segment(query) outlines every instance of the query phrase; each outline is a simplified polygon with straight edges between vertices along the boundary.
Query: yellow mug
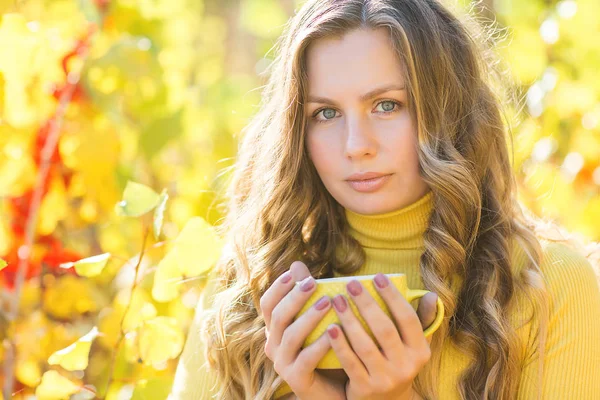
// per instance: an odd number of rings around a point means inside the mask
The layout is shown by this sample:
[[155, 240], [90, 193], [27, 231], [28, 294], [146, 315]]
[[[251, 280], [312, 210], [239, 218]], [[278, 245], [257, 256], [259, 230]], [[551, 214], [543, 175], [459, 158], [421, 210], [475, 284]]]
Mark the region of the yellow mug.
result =
[[[346, 284], [352, 280], [358, 280], [390, 318], [394, 320], [385, 302], [379, 295], [373, 281], [374, 275], [353, 276], [321, 279], [316, 279], [316, 289], [304, 306], [296, 316], [296, 320], [323, 296], [328, 295], [331, 299], [338, 294], [342, 294], [349, 298], [346, 289]], [[390, 281], [410, 304], [414, 299], [420, 298], [430, 291], [423, 290], [413, 290], [408, 288], [406, 275], [402, 273], [386, 274]], [[315, 341], [324, 333], [330, 324], [342, 325], [333, 307], [332, 307], [305, 340], [303, 348], [307, 347]], [[334, 351], [331, 348], [317, 365], [317, 369], [338, 369], [342, 368], [341, 364]], [[444, 316], [444, 306], [438, 296], [437, 303], [437, 314], [435, 320], [424, 332], [425, 337], [432, 335], [440, 326]], [[361, 314], [351, 299], [348, 304], [372, 340], [381, 348]]]

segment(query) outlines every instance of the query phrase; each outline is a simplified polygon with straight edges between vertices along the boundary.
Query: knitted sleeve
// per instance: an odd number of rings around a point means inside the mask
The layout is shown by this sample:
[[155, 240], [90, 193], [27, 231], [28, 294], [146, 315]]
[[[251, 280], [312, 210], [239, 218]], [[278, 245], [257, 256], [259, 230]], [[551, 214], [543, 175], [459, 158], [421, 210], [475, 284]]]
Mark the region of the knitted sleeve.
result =
[[546, 400], [559, 399], [574, 399], [587, 400], [600, 399], [600, 291], [597, 277], [591, 264], [584, 256], [566, 245], [559, 243], [542, 241], [544, 248], [544, 257], [541, 267], [545, 277], [550, 299], [548, 333], [545, 346], [545, 355], [542, 374], [538, 373], [539, 360], [536, 352], [537, 340], [530, 343], [524, 369], [521, 378], [518, 399], [537, 399], [538, 388], [541, 388], [541, 398]]

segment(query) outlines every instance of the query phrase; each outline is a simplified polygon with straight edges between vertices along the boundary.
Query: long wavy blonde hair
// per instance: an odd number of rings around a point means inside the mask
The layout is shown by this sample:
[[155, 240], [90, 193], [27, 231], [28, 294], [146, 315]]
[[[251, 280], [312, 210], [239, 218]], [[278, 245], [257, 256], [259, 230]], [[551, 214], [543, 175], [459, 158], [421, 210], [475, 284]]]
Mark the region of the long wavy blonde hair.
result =
[[[281, 382], [264, 352], [266, 327], [259, 308], [259, 299], [276, 278], [296, 260], [304, 261], [315, 278], [331, 277], [335, 271], [350, 275], [365, 262], [365, 253], [357, 241], [348, 234], [344, 210], [327, 192], [308, 156], [305, 145], [305, 119], [303, 105], [307, 95], [306, 49], [312, 41], [323, 37], [340, 36], [352, 29], [386, 27], [403, 67], [408, 86], [409, 108], [418, 130], [418, 152], [421, 175], [433, 192], [434, 206], [425, 235], [425, 247], [419, 263], [425, 288], [438, 294], [445, 306], [447, 317], [431, 342], [432, 358], [415, 380], [415, 387], [423, 398], [436, 399], [442, 345], [448, 339], [474, 360], [460, 378], [458, 389], [462, 399], [515, 399], [523, 362], [522, 345], [509, 318], [516, 293], [524, 293], [540, 320], [538, 348], [540, 373], [543, 366], [544, 333], [547, 325], [547, 296], [540, 266], [542, 251], [531, 220], [524, 216], [517, 200], [506, 140], [507, 130], [501, 109], [502, 95], [495, 84], [502, 78], [491, 51], [489, 29], [483, 29], [466, 14], [459, 19], [436, 0], [308, 0], [289, 22], [276, 46], [277, 57], [272, 63], [260, 110], [244, 131], [228, 195], [225, 222], [219, 227], [228, 244], [217, 266], [219, 280], [212, 309], [206, 312], [204, 330], [208, 361], [218, 373], [218, 399], [270, 399]], [[514, 242], [527, 254], [527, 265], [517, 271], [511, 263]], [[457, 274], [465, 283], [456, 294], [451, 283]]]

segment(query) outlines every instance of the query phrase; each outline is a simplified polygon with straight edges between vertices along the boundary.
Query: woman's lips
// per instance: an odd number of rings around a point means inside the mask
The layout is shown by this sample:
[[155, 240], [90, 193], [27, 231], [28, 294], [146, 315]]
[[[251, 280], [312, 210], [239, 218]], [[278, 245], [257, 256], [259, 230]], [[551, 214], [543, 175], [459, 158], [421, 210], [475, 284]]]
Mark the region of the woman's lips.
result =
[[366, 193], [373, 192], [378, 190], [390, 179], [391, 174], [375, 178], [362, 180], [347, 180], [348, 184], [355, 190], [359, 192]]

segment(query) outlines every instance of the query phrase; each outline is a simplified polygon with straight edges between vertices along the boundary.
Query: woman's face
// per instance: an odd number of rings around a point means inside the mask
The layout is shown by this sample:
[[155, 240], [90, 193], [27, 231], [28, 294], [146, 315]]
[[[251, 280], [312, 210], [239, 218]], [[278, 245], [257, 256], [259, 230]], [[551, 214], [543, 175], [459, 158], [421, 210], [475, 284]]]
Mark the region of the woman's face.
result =
[[[306, 139], [309, 155], [322, 181], [329, 192], [343, 207], [360, 214], [378, 214], [397, 210], [419, 199], [429, 190], [419, 173], [416, 126], [407, 108], [407, 93], [400, 62], [393, 51], [387, 29], [369, 30], [360, 30], [349, 31], [342, 39], [325, 38], [312, 42], [307, 51], [309, 96], [305, 105], [305, 117], [307, 121]], [[376, 182], [352, 182], [348, 180], [352, 174], [371, 172], [387, 175]]]

